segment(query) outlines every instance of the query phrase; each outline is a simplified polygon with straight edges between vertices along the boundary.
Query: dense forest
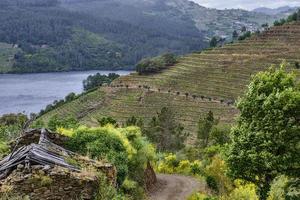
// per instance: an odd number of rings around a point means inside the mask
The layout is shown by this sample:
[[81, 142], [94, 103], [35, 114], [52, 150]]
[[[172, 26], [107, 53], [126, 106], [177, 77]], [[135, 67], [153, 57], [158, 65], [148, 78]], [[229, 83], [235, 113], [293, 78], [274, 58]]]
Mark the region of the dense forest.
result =
[[134, 25], [129, 23], [100, 16], [90, 15], [88, 13], [75, 11], [62, 7], [60, 1], [52, 1], [30, 0], [22, 1], [15, 0], [11, 1], [1, 1], [0, 12], [0, 42], [4, 43], [11, 44], [13, 48], [21, 48], [14, 57], [14, 61], [10, 71], [15, 72], [39, 72], [95, 69], [116, 69], [134, 66], [140, 59], [169, 51], [179, 54], [185, 53], [205, 47], [201, 33], [193, 26], [192, 22], [183, 23], [157, 18], [156, 21], [161, 21], [160, 26], [155, 23], [144, 26]]

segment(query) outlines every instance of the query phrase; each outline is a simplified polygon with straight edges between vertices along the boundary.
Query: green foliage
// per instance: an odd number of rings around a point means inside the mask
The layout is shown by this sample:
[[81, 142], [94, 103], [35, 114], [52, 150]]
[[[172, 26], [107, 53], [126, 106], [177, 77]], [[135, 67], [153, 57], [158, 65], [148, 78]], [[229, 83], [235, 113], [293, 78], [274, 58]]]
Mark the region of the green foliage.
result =
[[7, 141], [9, 141], [18, 137], [23, 127], [28, 120], [28, 118], [26, 115], [22, 114], [7, 114], [0, 117], [0, 140]]
[[235, 29], [232, 34], [232, 36], [233, 40], [234, 40], [238, 39], [239, 35], [237, 31]]
[[170, 108], [164, 107], [157, 115], [157, 116], [152, 118], [151, 122], [149, 124], [149, 128], [144, 129], [144, 132], [149, 139], [154, 143], [157, 145], [157, 149], [160, 151], [176, 151], [181, 149], [184, 147], [184, 143], [186, 139], [188, 136], [188, 134], [184, 132], [184, 129], [182, 125], [175, 120], [175, 114]]
[[160, 71], [176, 64], [177, 63], [177, 59], [175, 54], [169, 53], [167, 53], [160, 56], [152, 58], [147, 58], [140, 61], [136, 66], [136, 71], [140, 74], [145, 74], [156, 73]]
[[243, 40], [247, 39], [248, 38], [252, 36], [250, 35], [252, 35], [250, 31], [245, 32], [243, 35], [242, 35], [238, 37], [238, 40], [242, 41]]
[[50, 130], [55, 131], [59, 128], [67, 128], [65, 129], [77, 128], [79, 125], [78, 121], [74, 118], [73, 117], [69, 117], [61, 118], [56, 115], [54, 116], [52, 116], [49, 120], [47, 126]]
[[6, 142], [1, 140], [0, 138], [0, 159], [1, 159], [9, 153], [10, 149]]
[[287, 19], [283, 19], [277, 20], [274, 22], [274, 26], [280, 26], [285, 24], [288, 23], [296, 21], [300, 21], [300, 8], [298, 11], [294, 13], [289, 16], [288, 17]]
[[206, 116], [202, 119], [199, 120], [198, 125], [198, 130], [197, 137], [200, 141], [200, 142], [204, 148], [205, 147], [208, 145], [210, 135], [212, 128], [215, 123], [215, 118], [214, 120], [213, 112], [209, 111]]
[[176, 174], [190, 175], [198, 177], [203, 175], [204, 174], [204, 170], [202, 164], [199, 160], [190, 161], [185, 159], [181, 160], [176, 155], [172, 154], [166, 154], [160, 159], [159, 160], [156, 167], [156, 171], [159, 173]]
[[[61, 6], [61, 2], [48, 4], [43, 2], [37, 6], [36, 0], [28, 0], [25, 2], [35, 2], [23, 5], [20, 0], [12, 0], [10, 1], [2, 0], [0, 7], [0, 42], [4, 42], [8, 44], [17, 44], [21, 50], [16, 52], [13, 60], [14, 66], [6, 68], [2, 71], [19, 72], [39, 72], [94, 69], [110, 69], [129, 68], [137, 63], [138, 60], [148, 56], [155, 56], [168, 49], [170, 49], [178, 53], [185, 53], [205, 46], [200, 32], [193, 24], [192, 20], [176, 18], [172, 20], [167, 17], [152, 15], [154, 16], [148, 16], [141, 14], [139, 8], [132, 8], [128, 10], [125, 7], [121, 12], [130, 12], [130, 16], [137, 15], [130, 20], [121, 18], [117, 19], [115, 13], [108, 15], [106, 11], [108, 4], [104, 5], [102, 1], [97, 1], [97, 12], [95, 13], [95, 2], [91, 1], [87, 2], [80, 6], [80, 9], [76, 9], [76, 5], [84, 2], [68, 2]], [[135, 19], [144, 21], [138, 26]], [[114, 7], [109, 8], [114, 12], [119, 10]], [[44, 2], [59, 2], [48, 0]]]
[[28, 117], [25, 115], [20, 113], [18, 114], [6, 114], [0, 117], [0, 124], [5, 126], [16, 125], [22, 126], [28, 121]]
[[236, 186], [234, 190], [229, 193], [229, 195], [222, 198], [222, 200], [259, 200], [259, 199], [256, 193], [256, 186], [253, 184], [248, 184], [242, 183], [239, 181], [235, 181]]
[[210, 196], [209, 196], [206, 194], [199, 193], [196, 193], [192, 194], [190, 197], [189, 196], [187, 200], [217, 200], [218, 198]]
[[299, 121], [300, 99], [300, 87], [296, 85], [295, 77], [282, 68], [277, 70], [271, 69], [269, 71], [258, 73], [251, 82], [246, 93], [243, 98], [239, 100], [237, 106], [241, 113], [237, 121], [237, 125], [232, 129], [232, 142], [229, 147], [228, 158], [227, 160], [233, 177], [246, 180], [256, 184], [259, 188], [260, 198], [265, 199], [270, 187], [271, 182], [277, 175], [284, 174], [294, 176], [299, 176], [299, 158], [300, 126]]
[[86, 91], [102, 86], [104, 84], [109, 84], [114, 80], [119, 77], [119, 75], [114, 73], [109, 73], [109, 75], [101, 75], [100, 73], [96, 73], [98, 74], [88, 76], [88, 78], [87, 79], [83, 81], [83, 87], [85, 91]]
[[218, 193], [219, 189], [218, 191], [218, 184], [216, 180], [213, 176], [208, 175], [206, 178], [206, 182], [209, 188]]
[[155, 150], [151, 144], [141, 135], [140, 129], [136, 127], [120, 128], [116, 128], [112, 126], [104, 126], [106, 127], [92, 128], [81, 127], [71, 130], [60, 129], [61, 133], [69, 136], [70, 140], [66, 145], [72, 150], [84, 154], [96, 159], [106, 159], [117, 167], [117, 181], [121, 186], [126, 177], [136, 182], [140, 185], [143, 185], [143, 175], [147, 161], [152, 161], [155, 157]]
[[96, 194], [94, 199], [97, 200], [126, 200], [126, 198], [121, 196], [115, 188], [108, 182], [107, 178], [104, 174], [100, 173], [98, 175], [99, 184], [99, 188]]
[[216, 145], [223, 145], [229, 142], [230, 140], [230, 131], [231, 127], [229, 125], [225, 125], [220, 124], [213, 126], [210, 132], [209, 139], [211, 143], [211, 144]]
[[210, 41], [210, 47], [216, 47], [218, 45], [218, 41], [217, 37], [214, 36]]
[[121, 188], [124, 193], [127, 194], [133, 198], [133, 199], [138, 200], [145, 199], [145, 193], [143, 189], [137, 182], [127, 179], [126, 178], [121, 187]]
[[282, 175], [277, 177], [272, 181], [271, 188], [269, 192], [269, 196], [268, 196], [267, 200], [294, 200], [299, 199], [300, 195], [300, 179], [298, 178], [290, 178], [286, 176]]
[[[211, 187], [214, 187], [215, 191], [222, 195], [227, 194], [233, 189], [233, 185], [231, 180], [227, 175], [228, 168], [226, 163], [222, 158], [220, 155], [217, 155], [212, 158], [210, 163], [205, 167], [205, 171], [206, 177], [210, 177], [209, 176], [213, 178], [217, 184], [215, 184]], [[217, 190], [216, 188], [217, 185]]]
[[98, 124], [99, 122], [100, 126], [103, 126], [101, 127], [108, 125], [108, 124], [112, 125], [117, 126], [117, 121], [111, 117], [104, 117], [100, 119], [98, 119]]

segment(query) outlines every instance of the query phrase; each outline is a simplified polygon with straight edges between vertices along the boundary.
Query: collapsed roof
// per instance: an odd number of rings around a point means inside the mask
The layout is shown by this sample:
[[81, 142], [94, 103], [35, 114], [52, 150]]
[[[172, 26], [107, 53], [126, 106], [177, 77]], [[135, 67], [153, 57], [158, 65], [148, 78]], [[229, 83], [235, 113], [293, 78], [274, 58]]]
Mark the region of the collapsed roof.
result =
[[25, 169], [29, 169], [33, 165], [54, 166], [58, 166], [66, 168], [73, 171], [80, 171], [79, 168], [68, 163], [66, 159], [76, 154], [67, 150], [51, 141], [48, 136], [52, 133], [45, 129], [41, 129], [39, 132], [40, 136], [39, 135], [39, 140], [37, 144], [33, 143], [19, 147], [18, 147], [21, 142], [22, 144], [22, 138], [26, 137], [29, 134], [36, 133], [36, 130], [31, 131], [24, 134], [23, 137], [18, 138], [15, 144], [15, 147], [11, 154], [5, 157], [0, 163], [0, 180], [4, 179], [20, 164], [24, 165]]

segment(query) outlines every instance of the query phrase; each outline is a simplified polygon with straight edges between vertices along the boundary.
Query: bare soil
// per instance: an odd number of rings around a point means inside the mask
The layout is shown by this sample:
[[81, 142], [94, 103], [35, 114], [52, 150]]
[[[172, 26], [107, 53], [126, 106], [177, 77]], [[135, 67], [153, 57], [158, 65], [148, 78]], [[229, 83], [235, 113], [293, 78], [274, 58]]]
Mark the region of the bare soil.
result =
[[158, 182], [155, 187], [150, 191], [149, 198], [151, 200], [185, 200], [193, 193], [199, 191], [205, 191], [205, 183], [202, 183], [194, 178], [185, 176], [178, 175], [174, 175], [158, 174], [157, 176]]

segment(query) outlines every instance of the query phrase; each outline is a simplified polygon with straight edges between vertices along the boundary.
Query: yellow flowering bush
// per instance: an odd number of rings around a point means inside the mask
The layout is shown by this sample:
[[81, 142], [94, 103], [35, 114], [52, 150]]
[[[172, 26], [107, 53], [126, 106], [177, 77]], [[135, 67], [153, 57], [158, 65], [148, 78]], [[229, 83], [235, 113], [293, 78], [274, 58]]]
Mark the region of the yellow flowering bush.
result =
[[244, 181], [236, 180], [234, 184], [236, 186], [230, 194], [226, 196], [221, 198], [223, 200], [259, 200], [259, 198], [256, 193], [256, 187], [254, 184], [246, 183], [242, 182]]

